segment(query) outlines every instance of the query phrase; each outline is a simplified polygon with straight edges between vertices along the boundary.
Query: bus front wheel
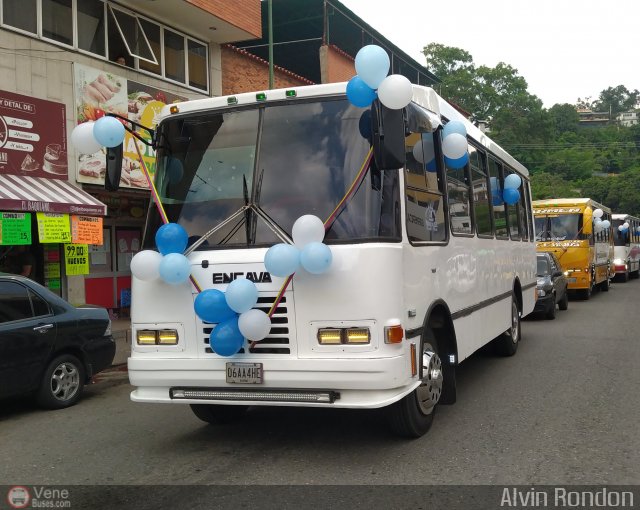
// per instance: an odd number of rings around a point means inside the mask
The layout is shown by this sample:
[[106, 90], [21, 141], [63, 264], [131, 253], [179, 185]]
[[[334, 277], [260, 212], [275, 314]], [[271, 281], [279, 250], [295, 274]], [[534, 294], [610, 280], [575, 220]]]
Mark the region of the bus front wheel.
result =
[[431, 426], [435, 415], [436, 406], [442, 394], [444, 377], [442, 362], [438, 354], [435, 340], [431, 343], [423, 342], [422, 355], [420, 362], [421, 383], [419, 387], [401, 400], [390, 406], [388, 410], [389, 422], [393, 430], [402, 437], [417, 438], [427, 433]]

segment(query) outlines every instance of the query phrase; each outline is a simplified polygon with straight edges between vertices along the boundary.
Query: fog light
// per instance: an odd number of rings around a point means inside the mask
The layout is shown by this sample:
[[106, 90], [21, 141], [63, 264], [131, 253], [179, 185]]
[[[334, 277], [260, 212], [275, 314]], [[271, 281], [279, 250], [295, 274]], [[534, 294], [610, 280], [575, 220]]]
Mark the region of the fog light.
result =
[[177, 330], [167, 329], [158, 331], [158, 345], [176, 345], [178, 342], [178, 335]]
[[152, 330], [138, 330], [136, 334], [137, 342], [138, 345], [155, 345], [157, 337], [157, 332]]
[[352, 328], [346, 330], [346, 343], [351, 344], [368, 344], [370, 341], [370, 333], [368, 328]]
[[546, 295], [546, 291], [543, 289], [538, 289], [537, 292], [538, 297], [544, 297]]
[[388, 326], [384, 328], [385, 336], [385, 343], [392, 344], [401, 343], [404, 337], [404, 331], [401, 325], [397, 325], [393, 326]]
[[333, 345], [342, 343], [342, 329], [319, 329], [317, 334], [318, 342], [323, 345]]

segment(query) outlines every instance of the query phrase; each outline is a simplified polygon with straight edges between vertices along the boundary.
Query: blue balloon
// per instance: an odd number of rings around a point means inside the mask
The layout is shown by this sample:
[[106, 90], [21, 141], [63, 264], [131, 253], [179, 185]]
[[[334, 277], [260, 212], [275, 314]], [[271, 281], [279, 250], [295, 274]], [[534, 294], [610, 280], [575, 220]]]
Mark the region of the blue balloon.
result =
[[467, 132], [465, 126], [461, 121], [453, 120], [447, 123], [443, 128], [442, 133], [443, 138], [451, 134], [456, 133], [463, 135], [465, 137], [467, 136]]
[[500, 189], [492, 188], [492, 202], [493, 206], [499, 206], [503, 204], [503, 201], [502, 192]]
[[447, 166], [452, 169], [458, 169], [462, 168], [466, 165], [469, 160], [468, 152], [461, 157], [456, 159], [452, 159], [445, 156], [444, 158]]
[[510, 174], [505, 178], [504, 183], [504, 188], [507, 189], [515, 189], [519, 188], [522, 183], [522, 180], [520, 176], [516, 174]]
[[430, 161], [426, 163], [426, 170], [429, 172], [437, 172], [437, 166], [435, 158]]
[[282, 243], [271, 246], [265, 255], [264, 261], [266, 270], [272, 275], [279, 277], [287, 277], [297, 271], [300, 265], [300, 252], [298, 248], [292, 245]]
[[520, 193], [517, 189], [509, 188], [507, 188], [502, 191], [503, 199], [507, 204], [512, 205], [518, 202], [520, 197]]
[[167, 283], [173, 285], [177, 285], [186, 282], [189, 278], [191, 270], [191, 266], [189, 260], [184, 255], [177, 253], [171, 253], [163, 256], [159, 266], [159, 273], [161, 278]]
[[238, 324], [238, 317], [236, 316], [217, 325], [213, 330], [210, 336], [209, 342], [212, 350], [218, 355], [227, 357], [238, 353], [243, 346], [244, 342], [244, 338], [239, 329]]
[[203, 321], [213, 323], [221, 323], [237, 315], [228, 305], [224, 293], [216, 289], [206, 289], [197, 295], [194, 302], [194, 308], [196, 313]]
[[113, 116], [105, 116], [96, 121], [93, 127], [93, 134], [95, 139], [102, 145], [106, 147], [115, 147], [123, 143], [125, 134], [125, 129], [123, 124]]
[[370, 105], [376, 97], [376, 92], [372, 89], [358, 76], [354, 76], [347, 84], [346, 91], [347, 97], [352, 104], [358, 107], [366, 107]]
[[310, 273], [315, 274], [322, 274], [328, 270], [332, 261], [332, 254], [330, 249], [326, 244], [319, 242], [312, 242], [305, 245], [300, 256], [300, 261], [303, 268]]
[[254, 282], [245, 278], [241, 278], [235, 280], [228, 285], [225, 294], [226, 302], [232, 310], [238, 313], [243, 313], [251, 309], [257, 303], [258, 297], [258, 291]]
[[168, 223], [161, 226], [156, 233], [155, 238], [157, 248], [160, 253], [164, 255], [172, 253], [182, 253], [185, 251], [188, 241], [188, 235], [185, 229], [180, 225], [176, 223]]
[[385, 50], [381, 47], [376, 45], [367, 45], [360, 49], [356, 55], [355, 60], [355, 68], [358, 75], [371, 89], [377, 89], [381, 83], [386, 77], [389, 71], [390, 65], [390, 61], [389, 56]]

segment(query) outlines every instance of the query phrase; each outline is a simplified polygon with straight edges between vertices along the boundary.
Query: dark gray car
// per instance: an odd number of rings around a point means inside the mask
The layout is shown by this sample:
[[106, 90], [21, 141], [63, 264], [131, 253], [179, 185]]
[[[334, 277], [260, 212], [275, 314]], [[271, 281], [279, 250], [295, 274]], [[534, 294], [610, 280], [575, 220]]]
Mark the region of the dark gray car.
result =
[[567, 280], [562, 271], [560, 264], [554, 254], [549, 252], [537, 252], [537, 292], [538, 298], [533, 312], [543, 313], [547, 319], [554, 319], [556, 312], [556, 304], [560, 310], [567, 310], [568, 303]]

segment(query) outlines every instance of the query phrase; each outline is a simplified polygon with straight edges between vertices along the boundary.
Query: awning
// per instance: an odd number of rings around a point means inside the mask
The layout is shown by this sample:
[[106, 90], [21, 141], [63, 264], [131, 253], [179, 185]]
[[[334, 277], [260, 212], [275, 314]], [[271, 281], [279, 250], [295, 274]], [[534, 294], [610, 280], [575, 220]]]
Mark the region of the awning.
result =
[[107, 206], [81, 189], [63, 180], [16, 175], [0, 175], [0, 211], [9, 211], [65, 213], [83, 215], [106, 216], [107, 212]]

